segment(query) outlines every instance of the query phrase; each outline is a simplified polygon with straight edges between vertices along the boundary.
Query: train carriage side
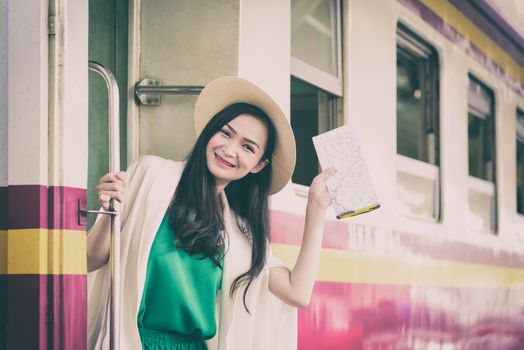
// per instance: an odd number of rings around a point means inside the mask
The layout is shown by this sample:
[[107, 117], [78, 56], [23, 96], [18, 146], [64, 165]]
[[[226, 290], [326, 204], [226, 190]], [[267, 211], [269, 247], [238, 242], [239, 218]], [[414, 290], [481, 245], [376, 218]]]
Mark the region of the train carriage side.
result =
[[[343, 105], [343, 117], [326, 113], [321, 102], [317, 103], [318, 127], [312, 133], [324, 131], [346, 123], [352, 126], [360, 140], [382, 204], [381, 210], [343, 221], [335, 221], [333, 212], [327, 215], [320, 272], [311, 304], [299, 311], [299, 349], [519, 349], [524, 347], [524, 298], [522, 294], [524, 274], [522, 196], [522, 109], [524, 101], [524, 43], [520, 16], [511, 2], [499, 3], [463, 1], [421, 1], [404, 0], [387, 2], [351, 1], [342, 3], [343, 94], [300, 65], [309, 58], [303, 50], [300, 25], [292, 24], [292, 48], [291, 85], [291, 121], [300, 147], [307, 148], [303, 127], [305, 95], [316, 88], [318, 100]], [[272, 220], [274, 252], [291, 266], [297, 256], [303, 224], [304, 197], [308, 168], [316, 166], [309, 149], [299, 156], [297, 168], [306, 174], [294, 174], [292, 190], [274, 199]]]
[[183, 160], [195, 139], [192, 118], [195, 94], [135, 97], [136, 85], [158, 79], [156, 86], [201, 86], [221, 75], [236, 75], [252, 80], [266, 90], [289, 115], [297, 140], [298, 162], [292, 181], [271, 200], [272, 252], [291, 267], [297, 256], [303, 229], [308, 185], [319, 169], [310, 136], [349, 123], [360, 143], [382, 207], [377, 211], [338, 221], [330, 208], [326, 215], [321, 264], [311, 303], [298, 311], [298, 349], [524, 349], [524, 9], [518, 0], [315, 0], [270, 1], [228, 0], [219, 1], [50, 0], [35, 7], [24, 2], [0, 1], [0, 65], [9, 69], [0, 71], [0, 348], [85, 349], [87, 333], [85, 239], [86, 223], [77, 220], [78, 199], [94, 208], [96, 194], [92, 184], [107, 170], [104, 129], [105, 89], [88, 71], [88, 60], [98, 60], [114, 72], [121, 91], [120, 118], [122, 167], [145, 153]]

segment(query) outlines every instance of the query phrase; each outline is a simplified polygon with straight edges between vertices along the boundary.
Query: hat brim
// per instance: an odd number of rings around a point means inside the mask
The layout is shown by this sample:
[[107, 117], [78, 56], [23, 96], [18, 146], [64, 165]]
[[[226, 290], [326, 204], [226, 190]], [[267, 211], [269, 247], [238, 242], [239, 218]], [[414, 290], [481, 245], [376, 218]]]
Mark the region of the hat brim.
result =
[[294, 135], [288, 120], [283, 112], [273, 99], [261, 89], [249, 81], [241, 78], [229, 76], [225, 76], [217, 79], [207, 84], [198, 97], [195, 107], [194, 120], [196, 133], [199, 135], [209, 120], [219, 112], [228, 106], [235, 103], [242, 102], [252, 104], [264, 111], [272, 122], [276, 131], [275, 147], [271, 161], [272, 165], [272, 174], [271, 195], [279, 192], [289, 181], [293, 173], [296, 161], [296, 151]]

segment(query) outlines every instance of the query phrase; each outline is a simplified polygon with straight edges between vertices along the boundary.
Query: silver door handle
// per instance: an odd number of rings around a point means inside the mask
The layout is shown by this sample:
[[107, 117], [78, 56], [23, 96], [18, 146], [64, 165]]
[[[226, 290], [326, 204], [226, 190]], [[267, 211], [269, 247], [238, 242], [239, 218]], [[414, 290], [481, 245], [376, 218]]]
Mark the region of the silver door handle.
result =
[[183, 86], [173, 85], [162, 85], [160, 79], [150, 78], [146, 78], [135, 84], [135, 101], [138, 105], [149, 106], [159, 106], [161, 103], [161, 95], [198, 95], [204, 87], [202, 86], [191, 86], [187, 85]]
[[87, 215], [88, 214], [94, 214], [99, 215], [97, 214], [108, 215], [117, 215], [117, 212], [113, 210], [89, 210], [83, 207], [82, 206], [82, 199], [78, 199], [77, 204], [77, 215], [78, 225], [85, 225], [82, 221], [82, 217]]

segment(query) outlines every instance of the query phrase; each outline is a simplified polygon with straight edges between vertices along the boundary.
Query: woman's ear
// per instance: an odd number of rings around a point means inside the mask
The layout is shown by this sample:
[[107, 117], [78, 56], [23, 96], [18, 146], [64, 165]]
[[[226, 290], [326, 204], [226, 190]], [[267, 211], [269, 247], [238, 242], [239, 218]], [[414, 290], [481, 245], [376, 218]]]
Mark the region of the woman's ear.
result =
[[255, 174], [261, 171], [269, 162], [269, 160], [267, 159], [263, 160], [261, 160], [250, 172]]

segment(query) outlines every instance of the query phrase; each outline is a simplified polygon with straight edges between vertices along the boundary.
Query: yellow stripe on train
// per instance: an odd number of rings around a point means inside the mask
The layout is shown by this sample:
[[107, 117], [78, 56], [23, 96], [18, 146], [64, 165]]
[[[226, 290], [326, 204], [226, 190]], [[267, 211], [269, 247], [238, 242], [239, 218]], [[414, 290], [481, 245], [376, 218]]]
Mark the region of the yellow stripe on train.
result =
[[0, 231], [0, 274], [87, 274], [86, 246], [86, 231], [66, 230], [30, 229], [15, 229], [17, 230]]
[[[399, 285], [421, 285], [458, 288], [491, 288], [524, 287], [524, 269], [461, 262], [445, 260], [439, 260], [428, 257], [383, 255], [379, 254], [370, 254], [331, 249], [323, 249], [321, 255], [321, 262], [317, 280], [329, 282], [376, 284]], [[296, 260], [299, 250], [298, 246], [279, 244], [272, 244], [272, 253], [287, 266], [291, 268]]]
[[0, 275], [7, 274], [7, 230], [0, 230]]
[[524, 67], [522, 67], [511, 57], [499, 45], [486, 35], [473, 23], [448, 1], [436, 0], [421, 0], [422, 3], [428, 7], [446, 22], [452, 26], [467, 39], [480, 49], [487, 56], [501, 67], [511, 76], [519, 82], [524, 85]]

